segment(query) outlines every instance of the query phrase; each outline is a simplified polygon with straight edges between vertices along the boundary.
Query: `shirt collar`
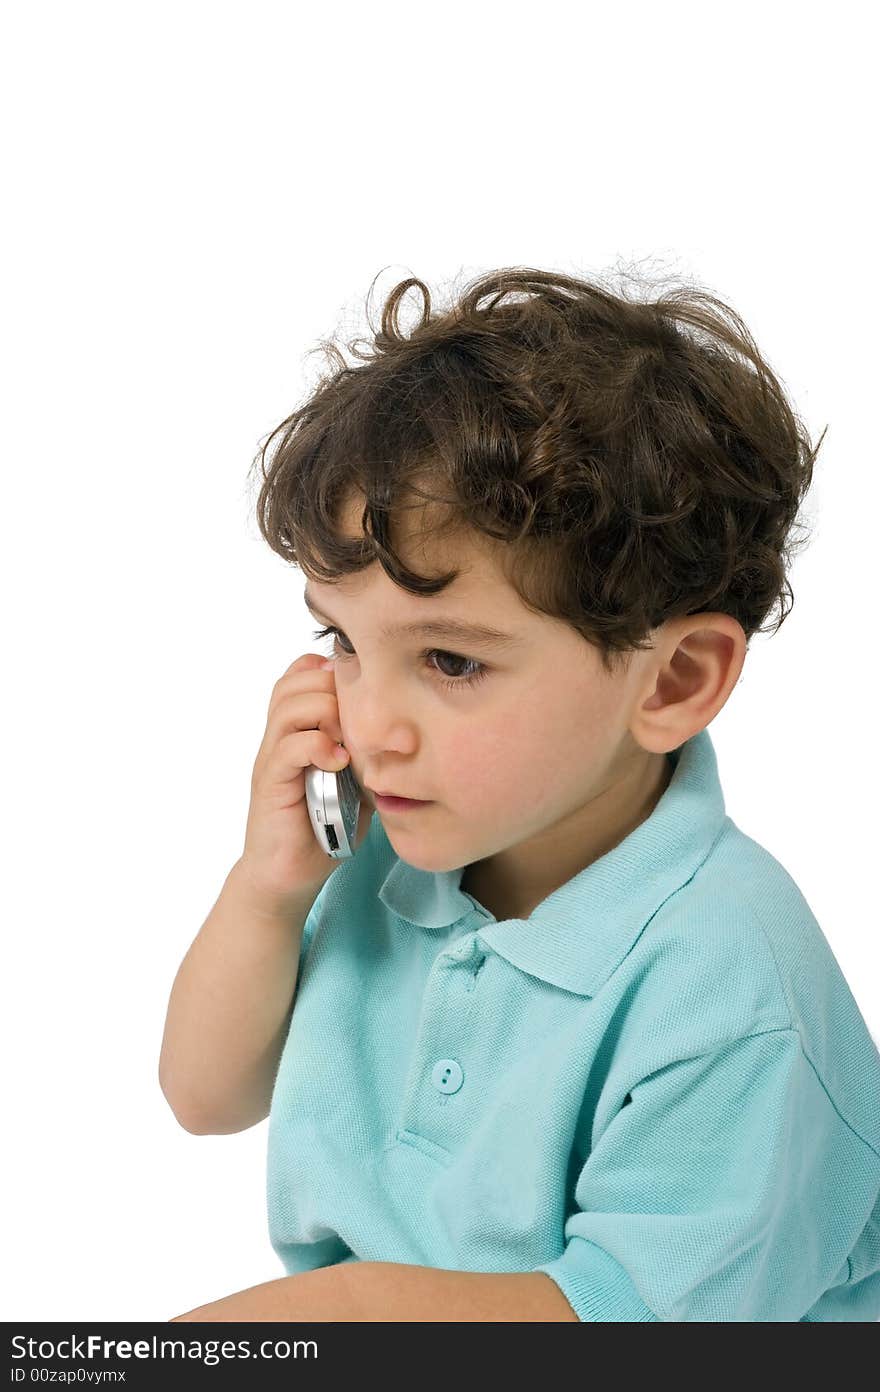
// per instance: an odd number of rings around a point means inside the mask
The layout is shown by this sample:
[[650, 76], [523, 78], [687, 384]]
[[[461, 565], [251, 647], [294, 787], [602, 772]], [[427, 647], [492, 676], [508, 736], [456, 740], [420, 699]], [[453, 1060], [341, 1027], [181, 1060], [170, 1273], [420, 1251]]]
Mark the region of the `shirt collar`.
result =
[[692, 877], [707, 856], [726, 819], [715, 750], [706, 727], [673, 752], [674, 775], [649, 817], [621, 842], [554, 891], [535, 908], [528, 920], [512, 919], [498, 922], [492, 913], [460, 887], [465, 866], [442, 872], [421, 870], [396, 857], [378, 892], [387, 909], [419, 928], [449, 930], [464, 917], [477, 913], [483, 921], [478, 934], [483, 943], [517, 968], [552, 985], [580, 995], [593, 997], [633, 946], [644, 927], [663, 902]]

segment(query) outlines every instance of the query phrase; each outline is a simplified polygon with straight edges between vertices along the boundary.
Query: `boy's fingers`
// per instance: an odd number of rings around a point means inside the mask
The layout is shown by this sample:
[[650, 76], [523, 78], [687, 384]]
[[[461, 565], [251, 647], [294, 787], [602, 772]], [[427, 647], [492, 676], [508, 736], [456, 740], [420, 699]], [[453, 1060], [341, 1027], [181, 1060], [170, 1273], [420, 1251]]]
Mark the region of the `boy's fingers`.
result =
[[319, 666], [326, 660], [325, 655], [311, 652], [307, 652], [298, 656], [289, 666], [285, 671], [284, 675], [299, 669], [307, 669], [311, 666]]

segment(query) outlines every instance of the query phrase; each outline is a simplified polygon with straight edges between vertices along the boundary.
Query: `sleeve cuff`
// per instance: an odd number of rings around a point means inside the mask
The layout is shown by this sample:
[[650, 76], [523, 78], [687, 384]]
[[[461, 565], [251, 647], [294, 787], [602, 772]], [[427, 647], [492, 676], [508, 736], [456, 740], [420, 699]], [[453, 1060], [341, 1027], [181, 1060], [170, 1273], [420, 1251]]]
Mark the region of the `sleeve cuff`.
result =
[[660, 1318], [643, 1301], [636, 1290], [629, 1275], [620, 1263], [595, 1243], [573, 1235], [560, 1257], [534, 1268], [554, 1279], [580, 1321], [633, 1322], [660, 1322]]

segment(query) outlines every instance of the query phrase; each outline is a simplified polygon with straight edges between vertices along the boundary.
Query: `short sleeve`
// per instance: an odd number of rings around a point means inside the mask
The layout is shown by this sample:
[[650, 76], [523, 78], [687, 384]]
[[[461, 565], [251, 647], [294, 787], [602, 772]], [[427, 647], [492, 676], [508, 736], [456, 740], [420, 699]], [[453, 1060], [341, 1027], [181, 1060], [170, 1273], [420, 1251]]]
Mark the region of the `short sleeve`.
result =
[[636, 1082], [583, 1163], [574, 1189], [575, 1208], [564, 1224], [565, 1247], [555, 1259], [535, 1268], [553, 1278], [581, 1321], [799, 1321], [826, 1290], [848, 1277], [847, 1258], [877, 1199], [876, 1155], [839, 1114], [802, 1049], [798, 1031], [781, 1028], [740, 1038], [699, 1056], [676, 1060]]
[[317, 921], [317, 898], [311, 908], [304, 923], [302, 932], [299, 955], [299, 970], [301, 970], [308, 953], [314, 934]]
[[375, 898], [377, 891], [375, 883], [377, 837], [384, 835], [378, 813], [373, 813], [366, 836], [354, 855], [339, 862], [325, 880], [317, 894], [304, 923], [299, 951], [297, 992], [316, 932], [321, 922], [329, 918], [336, 919], [336, 931], [340, 931], [350, 917], [350, 902], [363, 896], [369, 899]]
[[317, 894], [309, 911], [303, 926], [300, 945], [298, 962], [297, 991], [302, 978], [303, 970], [327, 894], [327, 889], [332, 877], [328, 877]]

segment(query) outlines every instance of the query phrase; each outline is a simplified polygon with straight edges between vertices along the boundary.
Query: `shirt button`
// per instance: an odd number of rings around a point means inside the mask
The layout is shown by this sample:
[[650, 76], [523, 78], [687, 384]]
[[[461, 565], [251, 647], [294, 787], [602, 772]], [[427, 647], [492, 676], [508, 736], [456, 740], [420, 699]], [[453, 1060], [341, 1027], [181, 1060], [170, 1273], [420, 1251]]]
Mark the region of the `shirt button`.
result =
[[457, 1061], [453, 1059], [447, 1058], [438, 1061], [434, 1066], [431, 1077], [434, 1085], [438, 1090], [444, 1093], [454, 1093], [462, 1086], [463, 1078], [463, 1072]]

